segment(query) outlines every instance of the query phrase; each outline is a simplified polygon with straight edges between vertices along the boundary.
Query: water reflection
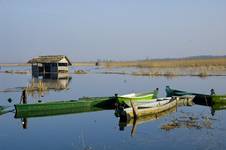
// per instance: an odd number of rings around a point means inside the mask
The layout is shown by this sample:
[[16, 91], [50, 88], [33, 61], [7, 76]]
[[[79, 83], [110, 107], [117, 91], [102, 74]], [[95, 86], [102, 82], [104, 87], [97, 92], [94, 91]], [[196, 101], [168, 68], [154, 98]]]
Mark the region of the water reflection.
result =
[[72, 78], [67, 74], [46, 74], [39, 78], [33, 77], [26, 88], [28, 95], [30, 95], [34, 97], [37, 94], [40, 98], [40, 96], [44, 96], [45, 93], [51, 90], [57, 91], [66, 90], [64, 89], [69, 89], [69, 85], [71, 81]]
[[[92, 112], [107, 110], [107, 109], [108, 108], [103, 108], [98, 106], [89, 106], [85, 107], [79, 107], [72, 109], [61, 109], [51, 110], [29, 111], [15, 111], [15, 115], [14, 118], [17, 119], [21, 119], [21, 122], [23, 129], [27, 129], [28, 125], [28, 118], [45, 117], [55, 116], [71, 114], [85, 113]], [[113, 108], [109, 108], [108, 109], [112, 109]]]
[[198, 129], [202, 129], [204, 128], [209, 129], [213, 129], [213, 120], [216, 120], [212, 117], [211, 117], [203, 115], [194, 116], [194, 114], [186, 113], [184, 113], [179, 115], [175, 118], [174, 118], [170, 121], [166, 123], [161, 126], [161, 129], [165, 131], [168, 131], [179, 128], [185, 128], [192, 129], [190, 128]]
[[[93, 149], [177, 149], [226, 149], [225, 139], [226, 137], [225, 130], [225, 120], [226, 111], [216, 111], [215, 116], [210, 118], [210, 110], [209, 106], [201, 106], [195, 105], [191, 107], [179, 108], [179, 110], [157, 120], [153, 120], [144, 124], [139, 125], [139, 121], [136, 122], [135, 138], [128, 137], [127, 133], [131, 131], [133, 122], [123, 128], [127, 131], [119, 132], [118, 127], [119, 120], [113, 116], [113, 111], [105, 111], [81, 114], [63, 115], [54, 117], [32, 118], [27, 118], [27, 126], [28, 130], [21, 131], [22, 127], [21, 119], [14, 119], [14, 113], [5, 114], [0, 116], [1, 124], [1, 147], [6, 150], [18, 148], [27, 149], [39, 149], [47, 147], [50, 149], [61, 149], [66, 147], [70, 149], [73, 141], [75, 144], [73, 149], [84, 149], [81, 138], [81, 132], [84, 131], [85, 145], [92, 146]], [[200, 93], [204, 93], [213, 87], [219, 93], [225, 93], [225, 77], [209, 77], [205, 80], [195, 77], [180, 77], [169, 80], [163, 77], [141, 77], [122, 75], [108, 75], [90, 74], [85, 76], [72, 74], [73, 79], [69, 84], [70, 91], [56, 92], [52, 91], [45, 95], [42, 101], [61, 99], [76, 99], [85, 96], [108, 96], [117, 93], [124, 93], [136, 91], [142, 91], [148, 89], [154, 89], [157, 84], [160, 88], [160, 97], [165, 96], [164, 87], [167, 85]], [[203, 117], [209, 117], [209, 120], [216, 119], [212, 121], [213, 125], [211, 130], [205, 128], [201, 129], [187, 129], [187, 127], [178, 128], [167, 133], [161, 130], [160, 126], [171, 120], [176, 120], [186, 121], [192, 117], [199, 118], [198, 123], [202, 123]], [[1, 88], [20, 87], [26, 87], [28, 83], [31, 79], [31, 75], [4, 74], [0, 74], [0, 78]], [[0, 93], [1, 99], [1, 105], [11, 105], [19, 102], [19, 98], [22, 90], [17, 93]], [[14, 102], [9, 104], [7, 100], [10, 96]], [[36, 137], [44, 136], [38, 142]], [[185, 119], [181, 118], [189, 113]], [[32, 99], [28, 99], [30, 104]], [[26, 144], [20, 141], [26, 141]]]
[[210, 109], [211, 115], [214, 116], [216, 112], [216, 111], [225, 110], [226, 108], [226, 104], [224, 103], [215, 103], [211, 97], [201, 96], [195, 96], [194, 100], [193, 101], [195, 104], [209, 107]]
[[28, 119], [26, 118], [21, 118], [21, 121], [23, 129], [27, 129], [28, 127]]
[[26, 86], [16, 87], [1, 89], [0, 92], [7, 93], [21, 92], [25, 90], [26, 90], [26, 92], [27, 96], [38, 97], [42, 97], [47, 93], [50, 91], [55, 91], [68, 90], [70, 86], [70, 83], [72, 79], [72, 77], [67, 74], [62, 73], [60, 74], [46, 74], [40, 77], [35, 77], [33, 76], [28, 83], [24, 83], [27, 84]]
[[0, 106], [0, 115], [3, 115], [10, 112], [14, 112], [16, 110], [11, 106]]
[[141, 117], [135, 119], [135, 118], [128, 120], [124, 119], [126, 118], [120, 117], [119, 122], [119, 130], [123, 131], [125, 128], [126, 127], [132, 126], [131, 132], [131, 136], [134, 136], [136, 131], [137, 126], [140, 124], [141, 124], [157, 120], [165, 116], [169, 115], [174, 112], [176, 112], [177, 108], [178, 107], [174, 107], [172, 108], [167, 110], [163, 112], [158, 113], [145, 116]]
[[16, 111], [15, 116], [15, 118], [26, 118], [43, 117], [54, 116], [61, 115], [72, 114], [88, 112], [94, 112], [96, 111], [107, 110], [100, 107], [95, 106], [94, 108], [94, 106], [92, 107], [93, 106], [87, 107], [81, 106], [79, 109], [79, 107], [72, 109], [73, 108], [69, 109], [62, 109], [48, 110], [42, 111], [44, 110], [36, 111], [28, 111], [30, 110], [24, 111]]

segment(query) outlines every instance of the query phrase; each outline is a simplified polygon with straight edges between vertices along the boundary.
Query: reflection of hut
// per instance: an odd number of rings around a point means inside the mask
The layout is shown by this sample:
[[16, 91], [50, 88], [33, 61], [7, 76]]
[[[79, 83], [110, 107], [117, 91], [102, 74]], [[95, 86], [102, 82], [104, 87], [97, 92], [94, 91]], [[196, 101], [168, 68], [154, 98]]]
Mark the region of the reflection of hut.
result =
[[37, 76], [47, 74], [53, 74], [64, 73], [68, 73], [68, 66], [72, 65], [70, 61], [66, 56], [62, 55], [51, 55], [47, 56], [40, 56], [32, 59], [27, 62], [32, 64], [32, 74], [33, 76]]
[[69, 88], [69, 84], [71, 80], [71, 77], [69, 76], [67, 77], [55, 79], [54, 79], [46, 78], [48, 79], [42, 78], [32, 78], [32, 79], [26, 88], [28, 94], [33, 96], [37, 96], [36, 95], [37, 92], [38, 96], [42, 96], [47, 92], [51, 90], [58, 91], [64, 90]]
[[71, 77], [67, 77], [69, 78], [63, 78], [55, 80], [51, 79], [40, 79], [34, 78], [33, 81], [34, 79], [34, 84], [37, 85], [38, 85], [41, 80], [45, 86], [48, 90], [62, 90], [67, 89], [71, 80]]

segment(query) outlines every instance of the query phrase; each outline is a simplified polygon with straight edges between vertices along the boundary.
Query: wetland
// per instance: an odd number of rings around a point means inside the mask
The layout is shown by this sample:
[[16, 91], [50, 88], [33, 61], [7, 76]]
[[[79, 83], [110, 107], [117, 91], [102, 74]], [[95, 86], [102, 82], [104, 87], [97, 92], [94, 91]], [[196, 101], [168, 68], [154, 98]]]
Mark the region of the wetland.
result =
[[[84, 70], [87, 74], [78, 74], [70, 73], [68, 78], [58, 79], [33, 79], [30, 74], [18, 74], [0, 73], [0, 81], [1, 85], [0, 90], [0, 103], [1, 109], [7, 109], [6, 112], [0, 115], [1, 127], [0, 140], [1, 138], [0, 148], [5, 150], [16, 149], [80, 149], [84, 150], [91, 149], [103, 149], [107, 150], [120, 149], [204, 149], [225, 149], [226, 127], [226, 110], [219, 110], [212, 114], [209, 106], [193, 104], [192, 106], [182, 106], [168, 112], [144, 118], [139, 118], [139, 120], [127, 122], [122, 122], [114, 114], [114, 110], [104, 110], [89, 112], [64, 114], [52, 116], [24, 118], [15, 118], [14, 104], [19, 103], [22, 89], [27, 88], [33, 89], [28, 92], [28, 103], [47, 102], [65, 100], [78, 99], [84, 97], [112, 96], [116, 93], [123, 94], [134, 92], [140, 92], [159, 88], [159, 97], [166, 97], [165, 86], [169, 85], [174, 88], [186, 90], [199, 93], [205, 93], [209, 94], [210, 89], [214, 88], [216, 93], [225, 94], [226, 92], [225, 86], [226, 76], [208, 76], [204, 78], [197, 76], [177, 76], [170, 78], [163, 76], [136, 76], [128, 74], [104, 74], [101, 72], [112, 72], [123, 71], [133, 72], [137, 68], [109, 68], [93, 66], [81, 66], [77, 67], [73, 66], [69, 70]], [[30, 71], [30, 66], [6, 66], [1, 68], [1, 71], [8, 70]]]

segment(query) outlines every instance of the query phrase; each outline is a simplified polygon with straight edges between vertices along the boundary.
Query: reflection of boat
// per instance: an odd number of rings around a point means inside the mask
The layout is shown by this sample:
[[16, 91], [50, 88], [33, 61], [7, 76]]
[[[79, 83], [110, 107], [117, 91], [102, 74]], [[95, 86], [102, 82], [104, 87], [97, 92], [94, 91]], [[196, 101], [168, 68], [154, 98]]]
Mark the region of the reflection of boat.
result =
[[50, 110], [40, 111], [42, 110], [38, 111], [16, 111], [15, 118], [23, 118], [38, 117], [51, 116], [67, 114], [79, 113], [88, 112], [92, 112], [97, 111], [104, 110], [103, 108], [95, 106], [88, 106], [84, 107], [73, 108], [63, 109]]
[[217, 103], [212, 105], [212, 109], [215, 111], [222, 110], [226, 110], [226, 104], [221, 104]]
[[2, 106], [0, 106], [0, 115], [4, 114], [4, 107]]
[[198, 96], [196, 95], [203, 96], [208, 96], [210, 95], [195, 93], [190, 92], [174, 89], [172, 89], [168, 86], [167, 85], [165, 90], [168, 97], [173, 96], [180, 96], [189, 95], [193, 95]]
[[212, 95], [211, 97], [214, 104], [218, 103], [222, 104], [226, 104], [226, 95]]
[[13, 112], [15, 110], [13, 109], [9, 106], [0, 106], [0, 115], [7, 114], [5, 113]]
[[124, 130], [125, 126], [126, 127], [132, 126], [131, 135], [133, 136], [135, 134], [135, 130], [137, 125], [149, 122], [160, 119], [162, 117], [169, 115], [171, 113], [176, 112], [177, 108], [176, 110], [176, 107], [172, 107], [172, 108], [162, 112], [148, 115], [134, 119], [134, 118], [129, 120], [125, 120], [122, 118], [120, 118], [119, 122], [119, 126], [120, 130]]
[[200, 96], [198, 95], [194, 97], [193, 102], [198, 105], [208, 106], [212, 106], [213, 104], [213, 102], [211, 96]]
[[218, 105], [226, 105], [226, 95], [208, 95], [204, 96], [202, 95], [197, 95], [196, 97], [195, 95], [194, 101], [196, 104], [210, 106], [217, 104]]
[[16, 118], [34, 117], [36, 116], [55, 115], [62, 114], [75, 113], [84, 112], [95, 111], [105, 109], [113, 109], [114, 107], [115, 102], [114, 98], [99, 97], [99, 98], [88, 99], [78, 100], [65, 101], [49, 102], [44, 103], [24, 104], [17, 104], [15, 105], [16, 113]]
[[156, 98], [158, 93], [158, 89], [156, 89], [156, 90], [148, 92], [142, 93], [132, 93], [124, 95], [116, 95], [117, 102], [120, 104], [125, 104], [129, 106], [130, 106], [130, 100], [135, 101], [148, 101], [152, 100]]
[[[194, 103], [198, 105], [207, 106], [209, 107], [212, 115], [216, 114], [215, 113], [215, 111], [222, 110], [226, 109], [226, 100], [212, 99], [215, 97], [215, 98], [219, 96], [196, 96], [195, 96], [193, 100]], [[223, 96], [221, 96], [219, 97], [223, 98]]]

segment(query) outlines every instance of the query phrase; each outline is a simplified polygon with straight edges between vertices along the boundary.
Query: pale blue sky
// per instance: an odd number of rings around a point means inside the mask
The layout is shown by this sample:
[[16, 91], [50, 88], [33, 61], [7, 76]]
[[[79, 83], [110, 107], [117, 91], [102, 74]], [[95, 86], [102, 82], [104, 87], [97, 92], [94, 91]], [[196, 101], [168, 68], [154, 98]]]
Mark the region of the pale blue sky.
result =
[[40, 55], [58, 54], [62, 54], [66, 55], [74, 61], [81, 61], [102, 59], [125, 60], [152, 58], [182, 57], [198, 55], [226, 55], [226, 0], [0, 0], [0, 62], [25, 62], [32, 57]]

